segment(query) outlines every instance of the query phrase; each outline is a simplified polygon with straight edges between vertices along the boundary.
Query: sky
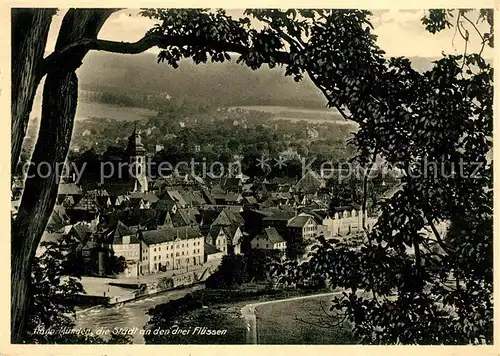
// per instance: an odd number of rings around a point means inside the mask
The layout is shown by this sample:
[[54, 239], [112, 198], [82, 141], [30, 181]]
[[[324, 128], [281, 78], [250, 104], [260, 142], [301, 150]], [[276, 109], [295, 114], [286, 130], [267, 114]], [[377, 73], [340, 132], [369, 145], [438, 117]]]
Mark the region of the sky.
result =
[[[436, 34], [431, 34], [426, 31], [421, 23], [421, 19], [424, 15], [425, 10], [404, 10], [392, 9], [390, 10], [373, 10], [372, 23], [375, 29], [375, 33], [378, 37], [379, 46], [390, 56], [425, 57], [440, 57], [442, 51], [448, 54], [461, 54], [464, 50], [464, 42], [458, 33], [454, 34], [454, 29], [446, 30]], [[146, 31], [154, 25], [156, 21], [148, 19], [138, 15], [138, 9], [118, 11], [109, 17], [101, 30], [98, 38], [108, 40], [133, 42], [143, 37]], [[65, 10], [60, 10], [53, 20], [47, 46], [47, 54], [53, 51], [57, 35]], [[478, 36], [472, 36], [472, 40], [468, 45], [468, 51], [478, 51], [480, 45]], [[242, 14], [242, 10], [231, 9], [226, 11], [231, 15], [236, 17]], [[487, 57], [493, 57], [493, 50], [486, 46], [483, 54]], [[479, 29], [483, 32], [487, 32], [487, 25], [483, 24]], [[469, 33], [475, 34], [474, 30], [470, 28]], [[152, 53], [158, 50], [152, 48]]]

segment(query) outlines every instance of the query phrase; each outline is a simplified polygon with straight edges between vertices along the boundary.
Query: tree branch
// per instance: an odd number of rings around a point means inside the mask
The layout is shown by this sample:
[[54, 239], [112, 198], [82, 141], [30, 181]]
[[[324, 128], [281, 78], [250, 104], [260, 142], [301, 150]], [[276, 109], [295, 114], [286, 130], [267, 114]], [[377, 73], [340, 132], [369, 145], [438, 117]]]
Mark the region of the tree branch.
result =
[[447, 246], [446, 245], [442, 239], [433, 222], [431, 218], [426, 213], [426, 219], [432, 231], [435, 236], [438, 243], [445, 252], [449, 254], [450, 251], [454, 252], [453, 251], [453, 250]]
[[289, 46], [294, 46], [302, 51], [305, 47], [305, 43], [299, 39], [295, 39], [286, 33], [279, 27], [275, 25], [272, 21], [265, 19], [260, 19], [261, 22], [267, 23], [270, 27], [272, 29], [278, 33], [286, 41], [291, 45]]
[[[166, 48], [171, 46], [175, 47], [196, 46], [200, 44], [200, 39], [196, 36], [166, 35], [150, 34], [135, 42], [120, 42], [85, 38], [77, 41], [52, 54], [45, 58], [43, 76], [53, 68], [57, 68], [57, 64], [63, 62], [65, 57], [82, 50], [93, 50], [124, 54], [137, 54], [142, 53], [153, 47]], [[245, 54], [249, 52], [250, 48], [242, 44], [207, 39], [202, 41], [204, 47], [223, 52], [231, 52], [241, 54]], [[272, 54], [276, 61], [283, 64], [290, 63], [290, 56], [288, 52], [278, 51]]]

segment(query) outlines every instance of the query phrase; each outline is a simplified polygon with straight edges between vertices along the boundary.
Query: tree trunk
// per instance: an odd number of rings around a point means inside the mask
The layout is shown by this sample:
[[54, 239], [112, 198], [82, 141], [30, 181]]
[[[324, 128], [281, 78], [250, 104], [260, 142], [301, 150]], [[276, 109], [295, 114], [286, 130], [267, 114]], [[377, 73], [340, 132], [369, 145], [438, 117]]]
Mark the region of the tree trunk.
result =
[[[27, 310], [30, 302], [30, 286], [32, 262], [40, 240], [56, 201], [60, 177], [56, 173], [55, 167], [65, 161], [70, 143], [77, 104], [78, 90], [78, 81], [75, 71], [81, 64], [87, 50], [83, 49], [61, 58], [58, 66], [47, 74], [43, 94], [42, 114], [39, 134], [32, 158], [32, 162], [26, 182], [19, 211], [13, 226], [12, 236], [11, 309], [11, 338], [13, 343], [21, 343], [26, 333]], [[56, 51], [82, 38], [96, 38], [100, 29], [113, 10], [103, 9], [70, 9], [64, 18], [56, 45]], [[47, 173], [47, 167], [52, 168]]]
[[12, 141], [11, 144], [11, 171], [14, 172], [18, 162], [30, 115], [36, 90], [41, 80], [40, 69], [43, 58], [52, 17], [56, 13], [56, 9], [12, 9], [11, 17], [12, 23], [12, 40], [11, 57], [12, 67], [11, 118]]

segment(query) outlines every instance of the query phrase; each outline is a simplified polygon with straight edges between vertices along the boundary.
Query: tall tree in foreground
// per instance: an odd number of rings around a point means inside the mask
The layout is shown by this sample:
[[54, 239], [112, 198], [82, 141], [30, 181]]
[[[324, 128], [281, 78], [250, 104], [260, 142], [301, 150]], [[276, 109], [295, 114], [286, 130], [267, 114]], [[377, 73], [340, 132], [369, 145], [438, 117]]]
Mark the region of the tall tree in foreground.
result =
[[[352, 292], [336, 304], [354, 321], [354, 331], [368, 342], [438, 343], [492, 340], [485, 327], [491, 324], [491, 187], [491, 167], [485, 164], [480, 167], [476, 179], [464, 179], [460, 176], [432, 179], [414, 178], [412, 173], [428, 161], [443, 160], [446, 169], [463, 160], [485, 163], [484, 156], [488, 148], [492, 129], [492, 70], [479, 53], [444, 57], [429, 72], [419, 73], [412, 69], [409, 61], [403, 58], [386, 59], [383, 52], [376, 44], [369, 18], [371, 12], [358, 10], [247, 10], [242, 18], [234, 19], [221, 10], [188, 9], [184, 10], [146, 9], [141, 14], [157, 20], [158, 24], [136, 43], [116, 42], [96, 39], [99, 30], [114, 9], [71, 9], [64, 17], [55, 51], [40, 62], [40, 55], [13, 57], [13, 77], [23, 77], [25, 68], [38, 68], [30, 93], [36, 92], [37, 79], [46, 75], [40, 132], [32, 158], [34, 164], [44, 161], [54, 164], [64, 162], [69, 146], [77, 101], [77, 80], [75, 71], [88, 51], [97, 50], [128, 54], [140, 53], [154, 46], [162, 48], [157, 60], [176, 67], [182, 58], [192, 58], [195, 63], [230, 60], [232, 55], [239, 54], [238, 61], [256, 70], [264, 64], [284, 66], [286, 74], [299, 81], [307, 74], [329, 101], [329, 106], [336, 109], [346, 118], [360, 124], [360, 129], [354, 139], [359, 151], [359, 162], [368, 164], [376, 151], [389, 162], [407, 173], [400, 191], [385, 204], [377, 227], [361, 251], [342, 250], [326, 243], [314, 255], [311, 263], [286, 269], [292, 280], [299, 273], [327, 273], [335, 284], [351, 288]], [[18, 216], [12, 227], [12, 341], [21, 342], [25, 334], [29, 295], [29, 279], [35, 251], [55, 202], [59, 182], [54, 169], [47, 179], [36, 176], [27, 179]], [[432, 11], [426, 25], [431, 32], [445, 28], [451, 12]], [[13, 125], [12, 160], [14, 166], [19, 159], [18, 147], [24, 136], [23, 125]], [[434, 225], [440, 221], [451, 221], [454, 228], [445, 236], [440, 236]], [[455, 24], [462, 32], [472, 13], [461, 9]], [[361, 288], [374, 292], [371, 300], [358, 299], [354, 293]], [[492, 10], [480, 10], [478, 21], [488, 21], [492, 29]], [[432, 231], [435, 239], [428, 239], [421, 231], [428, 226]], [[493, 46], [491, 30], [482, 43]], [[13, 90], [13, 102], [18, 102], [22, 91]], [[265, 25], [258, 30], [253, 25], [255, 21]], [[33, 22], [29, 30], [39, 29], [37, 22]], [[445, 278], [454, 279], [451, 287]]]

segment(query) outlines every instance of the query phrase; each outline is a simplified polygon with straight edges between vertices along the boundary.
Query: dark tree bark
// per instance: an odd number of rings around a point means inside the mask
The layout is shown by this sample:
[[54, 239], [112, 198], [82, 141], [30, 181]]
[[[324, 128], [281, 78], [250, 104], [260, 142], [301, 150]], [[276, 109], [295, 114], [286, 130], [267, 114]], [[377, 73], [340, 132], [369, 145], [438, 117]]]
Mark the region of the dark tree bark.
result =
[[[55, 170], [56, 165], [65, 161], [70, 143], [77, 104], [78, 90], [78, 81], [75, 71], [80, 65], [88, 50], [82, 49], [62, 58], [56, 67], [49, 71], [46, 78], [43, 94], [42, 113], [39, 135], [32, 157], [32, 164], [26, 181], [19, 211], [12, 228], [11, 295], [11, 339], [13, 343], [21, 343], [26, 333], [27, 310], [30, 302], [30, 279], [31, 267], [34, 256], [47, 222], [56, 202], [59, 180]], [[82, 38], [96, 38], [100, 29], [113, 10], [105, 9], [71, 9], [65, 15], [56, 45], [56, 51]], [[36, 167], [42, 167], [45, 169], [38, 172]], [[51, 170], [47, 172], [49, 165]]]
[[12, 23], [12, 43], [11, 56], [12, 70], [11, 114], [12, 118], [11, 125], [12, 132], [11, 153], [11, 171], [14, 172], [18, 162], [30, 115], [36, 90], [42, 77], [42, 72], [41, 67], [52, 17], [56, 13], [56, 9], [12, 9], [11, 17]]

